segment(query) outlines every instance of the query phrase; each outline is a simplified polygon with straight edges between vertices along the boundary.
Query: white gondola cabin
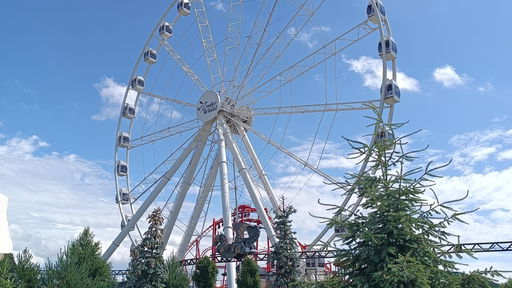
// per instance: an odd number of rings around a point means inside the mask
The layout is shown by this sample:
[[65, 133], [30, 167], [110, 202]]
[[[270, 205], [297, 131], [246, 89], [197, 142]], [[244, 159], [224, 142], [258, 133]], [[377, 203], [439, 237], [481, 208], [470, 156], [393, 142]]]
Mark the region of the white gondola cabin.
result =
[[179, 14], [183, 16], [187, 16], [189, 15], [191, 11], [191, 7], [190, 0], [180, 0], [177, 5], [177, 10]]
[[157, 53], [154, 49], [148, 48], [144, 51], [143, 55], [144, 61], [149, 64], [153, 64], [157, 62]]
[[382, 88], [382, 89], [384, 93], [384, 102], [387, 104], [391, 105], [400, 102], [400, 90], [395, 81], [388, 79]]
[[367, 16], [370, 21], [375, 24], [378, 24], [379, 22], [378, 14], [376, 13], [379, 13], [382, 20], [385, 20], [386, 14], [385, 9], [381, 1], [375, 1], [377, 6], [376, 10], [373, 4], [373, 0], [368, 3], [367, 10]]
[[394, 136], [391, 132], [386, 129], [381, 129], [377, 134], [377, 141], [382, 142], [387, 142], [394, 141]]
[[[397, 55], [397, 46], [392, 37], [386, 36], [384, 40], [385, 46], [385, 52], [384, 50], [386, 60], [392, 60], [396, 59]], [[382, 41], [379, 41], [378, 45], [378, 49], [379, 57], [382, 57], [383, 53], [382, 45]]]
[[118, 194], [116, 194], [116, 203], [119, 204], [125, 205], [130, 204], [130, 195], [128, 191], [127, 193], [127, 190], [123, 188], [120, 188]]
[[173, 32], [172, 27], [169, 23], [165, 22], [163, 22], [159, 27], [159, 34], [163, 39], [167, 39], [171, 37]]
[[[127, 214], [125, 217], [126, 219], [126, 223], [124, 219], [122, 220], [121, 221], [121, 230], [123, 230], [126, 226], [129, 221], [130, 221], [131, 217], [130, 218]], [[134, 227], [133, 227], [129, 230], [132, 231], [134, 230]]]
[[323, 270], [325, 266], [325, 259], [323, 258], [319, 258], [313, 257], [315, 258], [306, 258], [306, 270]]
[[130, 85], [131, 89], [136, 90], [134, 91], [140, 92], [144, 90], [145, 85], [145, 81], [143, 77], [141, 76], [135, 76], [131, 81]]
[[135, 118], [135, 107], [132, 105], [128, 103], [125, 103], [123, 107], [122, 116], [127, 119], [131, 119]]
[[340, 218], [340, 216], [338, 216], [338, 219], [340, 219], [334, 226], [334, 233], [337, 235], [341, 235], [346, 233], [346, 227], [344, 224], [345, 221], [349, 218], [348, 215], [344, 214], [342, 214]]
[[118, 176], [123, 177], [121, 176], [126, 176], [128, 173], [128, 166], [126, 162], [119, 160], [118, 160], [116, 164], [116, 172]]
[[120, 147], [124, 148], [128, 148], [130, 143], [130, 136], [129, 134], [124, 132], [120, 132], [118, 135], [117, 140], [117, 146]]

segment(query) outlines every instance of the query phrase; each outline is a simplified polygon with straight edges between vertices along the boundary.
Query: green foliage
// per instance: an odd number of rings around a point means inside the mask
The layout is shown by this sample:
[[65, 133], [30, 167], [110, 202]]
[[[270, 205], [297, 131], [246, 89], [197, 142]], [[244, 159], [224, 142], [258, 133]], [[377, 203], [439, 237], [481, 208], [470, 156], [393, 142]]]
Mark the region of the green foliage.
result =
[[6, 254], [2, 256], [4, 257], [0, 260], [0, 287], [5, 288], [16, 288], [20, 287], [18, 282], [17, 281], [13, 272], [13, 268], [15, 264], [12, 254]]
[[507, 281], [499, 286], [501, 288], [512, 288], [512, 278], [508, 278]]
[[171, 257], [166, 259], [164, 264], [165, 284], [165, 288], [189, 288], [190, 281], [186, 272], [183, 268], [180, 262], [176, 257]]
[[93, 234], [87, 226], [75, 240], [71, 241], [68, 245], [58, 256], [56, 262], [46, 262], [45, 269], [41, 276], [42, 283], [43, 287], [56, 288], [64, 287], [83, 288], [93, 287], [104, 288], [110, 288], [114, 286], [116, 282], [111, 273], [111, 265], [101, 258], [101, 247], [99, 242], [95, 242]]
[[40, 268], [39, 264], [33, 262], [33, 257], [29, 250], [26, 248], [20, 252], [16, 256], [16, 264], [14, 267], [13, 271], [20, 285], [24, 285], [26, 287], [39, 287], [40, 283], [39, 276], [40, 272]]
[[296, 213], [296, 209], [292, 206], [285, 206], [285, 201], [284, 197], [281, 197], [282, 206], [280, 211], [276, 211], [274, 222], [275, 229], [278, 242], [273, 247], [273, 249], [268, 259], [275, 264], [275, 277], [272, 284], [276, 287], [290, 287], [289, 285], [298, 280], [300, 273], [299, 267], [300, 263], [300, 257], [294, 252], [298, 251], [298, 246], [296, 238], [291, 226], [293, 222], [289, 219], [292, 214]]
[[129, 264], [129, 271], [127, 279], [127, 287], [141, 288], [146, 287], [156, 288], [165, 287], [164, 283], [166, 278], [163, 258], [161, 253], [163, 248], [163, 230], [161, 227], [164, 221], [162, 214], [161, 209], [157, 208], [148, 216], [149, 225], [148, 229], [144, 234], [141, 243], [135, 247], [134, 251], [132, 251], [132, 258]]
[[241, 265], [241, 271], [239, 276], [236, 280], [238, 287], [249, 288], [260, 288], [259, 266], [251, 259], [245, 256]]
[[192, 279], [195, 284], [196, 288], [212, 288], [215, 286], [216, 278], [218, 270], [214, 262], [213, 262], [209, 257], [205, 256], [196, 262], [196, 269], [193, 274]]
[[[434, 166], [430, 162], [424, 167], [408, 169], [422, 150], [409, 152], [405, 150], [407, 136], [391, 139], [382, 139], [369, 145], [359, 141], [347, 140], [355, 152], [353, 156], [363, 165], [363, 173], [355, 173], [348, 176], [346, 181], [337, 185], [363, 199], [362, 203], [349, 219], [342, 223], [343, 215], [350, 215], [351, 211], [339, 207], [330, 225], [344, 225], [346, 232], [341, 238], [346, 248], [340, 249], [339, 258], [342, 268], [341, 279], [347, 279], [347, 287], [443, 287], [455, 287], [457, 280], [452, 272], [456, 270], [456, 262], [451, 260], [449, 255], [444, 255], [438, 244], [449, 244], [453, 235], [445, 229], [455, 222], [463, 222], [459, 216], [473, 211], [460, 212], [452, 207], [453, 203], [461, 201], [466, 197], [444, 202], [440, 201], [432, 188], [437, 177], [436, 171], [448, 165]], [[392, 135], [396, 135], [394, 130], [402, 125], [384, 124], [379, 115], [375, 121], [375, 133], [385, 130]], [[426, 191], [431, 191], [436, 200], [430, 201], [424, 197]]]
[[291, 284], [290, 287], [303, 288], [340, 288], [345, 287], [344, 282], [340, 279], [336, 277], [334, 277], [328, 279], [316, 282], [296, 282]]

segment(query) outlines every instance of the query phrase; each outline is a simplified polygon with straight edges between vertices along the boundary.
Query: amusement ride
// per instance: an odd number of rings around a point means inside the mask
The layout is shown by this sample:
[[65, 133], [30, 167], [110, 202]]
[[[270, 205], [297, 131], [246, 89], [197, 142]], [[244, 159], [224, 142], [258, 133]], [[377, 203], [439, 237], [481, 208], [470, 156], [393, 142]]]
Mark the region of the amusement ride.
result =
[[[269, 0], [227, 0], [223, 1], [173, 0], [164, 12], [144, 44], [127, 85], [115, 134], [115, 198], [120, 214], [121, 230], [103, 255], [106, 260], [127, 240], [133, 247], [139, 243], [147, 226], [146, 217], [155, 207], [161, 208], [165, 219], [163, 237], [167, 253], [173, 253], [187, 265], [206, 255], [215, 260], [222, 273], [222, 287], [236, 287], [237, 264], [242, 257], [252, 255], [266, 273], [272, 274], [272, 265], [264, 260], [277, 240], [272, 218], [280, 209], [279, 196], [283, 195], [298, 211], [293, 223], [304, 259], [303, 270], [327, 274], [337, 269], [327, 258], [330, 245], [343, 231], [343, 227], [331, 227], [310, 214], [332, 217], [318, 201], [339, 205], [345, 211], [355, 211], [363, 199], [354, 196], [350, 187], [345, 191], [335, 190], [334, 184], [342, 180], [345, 172], [366, 173], [366, 163], [351, 163], [340, 151], [341, 136], [357, 135], [367, 124], [364, 119], [374, 106], [387, 122], [392, 122], [395, 104], [401, 100], [396, 68], [397, 46], [392, 36], [388, 15], [381, 1]], [[376, 64], [378, 79], [375, 89], [365, 88], [351, 64], [358, 60]], [[382, 127], [377, 127], [366, 141], [377, 141], [393, 136]]]

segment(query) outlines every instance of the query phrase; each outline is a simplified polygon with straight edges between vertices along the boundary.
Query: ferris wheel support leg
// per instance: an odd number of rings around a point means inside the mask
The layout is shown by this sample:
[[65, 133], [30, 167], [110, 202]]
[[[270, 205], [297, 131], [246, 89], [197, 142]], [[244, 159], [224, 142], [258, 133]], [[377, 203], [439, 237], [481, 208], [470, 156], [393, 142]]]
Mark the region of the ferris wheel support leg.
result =
[[265, 190], [270, 200], [275, 211], [279, 211], [279, 207], [274, 195], [272, 187], [264, 170], [258, 158], [250, 140], [247, 135], [244, 128], [237, 124], [237, 128], [241, 136], [243, 142], [252, 160], [252, 161], [256, 168], [259, 177], [263, 184]]
[[[226, 148], [226, 142], [224, 136], [224, 132], [227, 130], [221, 131], [227, 127], [219, 125], [217, 126], [218, 132], [218, 152], [220, 156], [219, 169], [220, 167], [220, 177], [222, 201], [223, 220], [224, 234], [226, 237], [227, 243], [233, 243], [233, 228], [230, 205], [229, 184], [227, 163]], [[235, 262], [226, 262], [228, 287], [231, 288], [236, 288], [236, 269]], [[219, 117], [220, 121], [218, 122], [223, 122], [222, 117]]]
[[205, 184], [201, 189], [192, 213], [192, 217], [190, 219], [185, 231], [177, 252], [177, 260], [183, 259], [185, 255], [188, 246], [192, 237], [193, 233], [196, 228], [202, 211], [208, 198], [208, 195], [212, 192], [219, 165], [219, 154], [217, 154], [214, 161], [213, 161], [208, 175], [207, 176]]
[[198, 144], [196, 149], [190, 161], [185, 173], [182, 184], [179, 189], [177, 197], [174, 203], [171, 208], [170, 214], [164, 227], [163, 238], [163, 242], [166, 246], [174, 227], [179, 213], [181, 209], [185, 199], [187, 193], [193, 183], [193, 180], [195, 172], [202, 155], [213, 121], [210, 121], [205, 124], [199, 133], [199, 137], [197, 139]]
[[226, 140], [227, 145], [233, 157], [238, 168], [239, 172], [243, 179], [245, 185], [253, 203], [255, 205], [270, 242], [273, 246], [277, 242], [276, 235], [268, 216], [265, 212], [264, 208], [256, 190], [255, 186], [251, 178], [251, 176], [236, 144], [233, 140], [225, 122], [223, 118], [219, 117], [224, 133]]
[[102, 256], [103, 259], [108, 260], [126, 237], [130, 230], [134, 228], [136, 224], [144, 214], [151, 204], [156, 198], [173, 176], [189, 155], [196, 147], [197, 143], [197, 139], [203, 136], [205, 130], [209, 130], [210, 125], [206, 124], [201, 128], [201, 132], [197, 134], [194, 138], [184, 150], [180, 156], [173, 164], [171, 168], [165, 173], [151, 193], [138, 209], [137, 211], [126, 225], [121, 231], [108, 248]]

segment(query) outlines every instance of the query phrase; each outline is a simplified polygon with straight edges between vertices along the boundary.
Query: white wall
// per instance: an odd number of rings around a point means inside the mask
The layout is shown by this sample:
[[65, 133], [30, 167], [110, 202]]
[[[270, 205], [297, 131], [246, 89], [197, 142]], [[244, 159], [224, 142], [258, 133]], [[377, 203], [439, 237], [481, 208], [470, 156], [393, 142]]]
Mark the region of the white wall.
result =
[[12, 253], [13, 246], [10, 234], [9, 229], [7, 218], [7, 214], [8, 198], [4, 195], [0, 193], [0, 254]]

